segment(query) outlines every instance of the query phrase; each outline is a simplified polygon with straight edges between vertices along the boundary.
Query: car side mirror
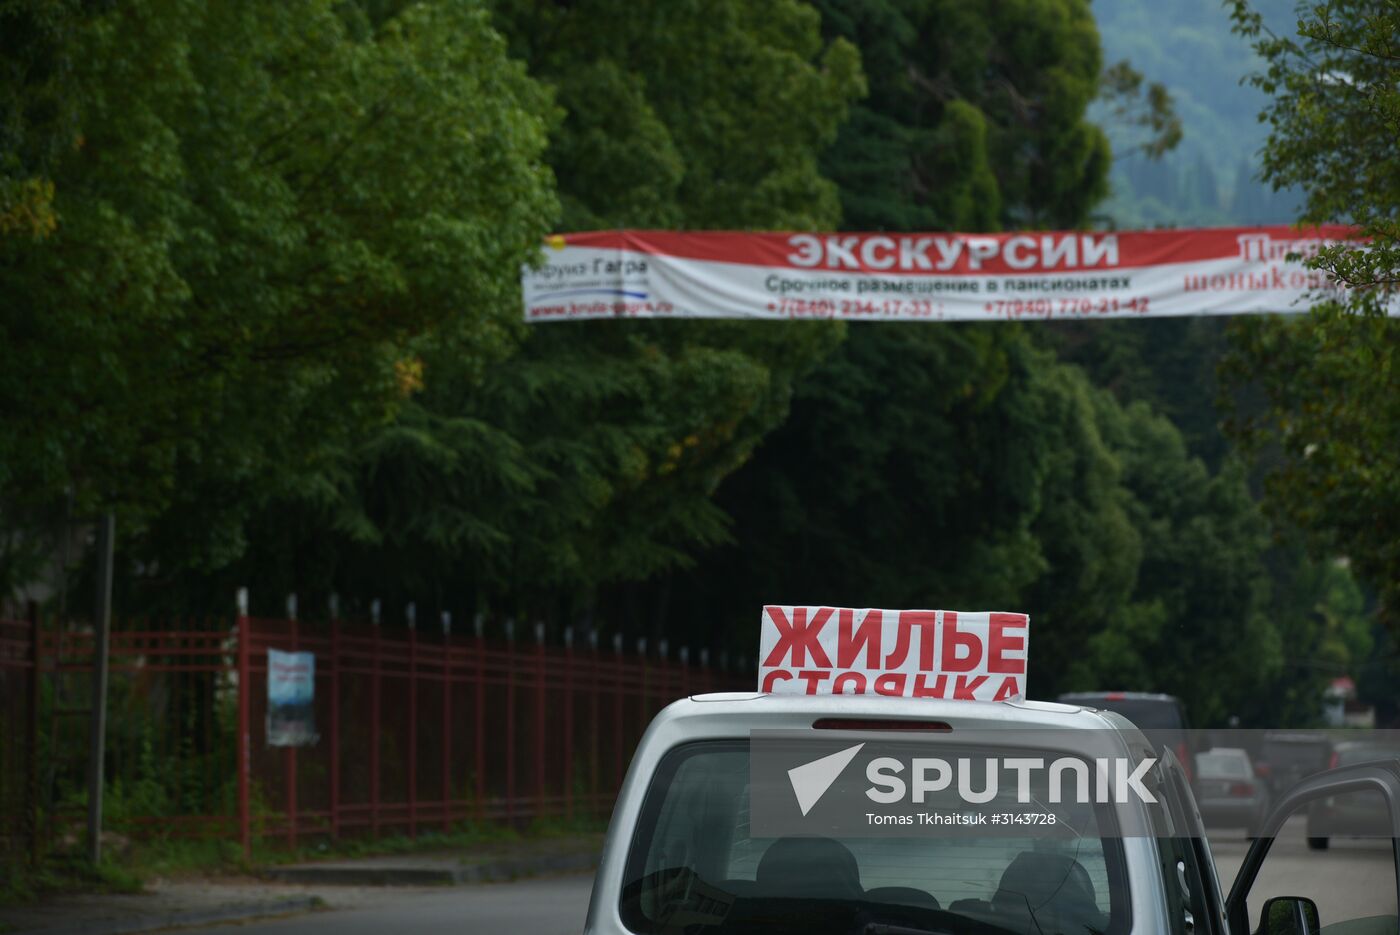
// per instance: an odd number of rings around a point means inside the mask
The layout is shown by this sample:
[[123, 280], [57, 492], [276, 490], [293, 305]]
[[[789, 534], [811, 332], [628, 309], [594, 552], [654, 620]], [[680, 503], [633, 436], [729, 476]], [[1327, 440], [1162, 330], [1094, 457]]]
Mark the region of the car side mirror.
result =
[[1319, 912], [1313, 900], [1305, 897], [1285, 896], [1269, 898], [1265, 903], [1262, 911], [1260, 925], [1256, 935], [1317, 935], [1321, 929]]

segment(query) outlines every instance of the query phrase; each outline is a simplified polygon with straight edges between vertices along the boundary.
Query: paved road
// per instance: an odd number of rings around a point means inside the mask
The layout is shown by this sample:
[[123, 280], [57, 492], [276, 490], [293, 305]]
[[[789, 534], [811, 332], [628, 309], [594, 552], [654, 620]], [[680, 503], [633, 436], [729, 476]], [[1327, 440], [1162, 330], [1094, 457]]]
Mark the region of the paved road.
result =
[[[446, 888], [385, 889], [343, 901], [345, 908], [239, 927], [247, 935], [364, 935], [372, 933], [509, 933], [513, 935], [573, 935], [581, 930], [591, 884], [589, 874], [500, 884]], [[1323, 923], [1369, 915], [1396, 912], [1393, 863], [1387, 842], [1337, 839], [1327, 852], [1307, 851], [1302, 824], [1286, 826], [1266, 863], [1263, 883], [1272, 894], [1307, 895], [1318, 903]], [[1211, 841], [1223, 887], [1228, 890], [1248, 846], [1241, 832], [1224, 832]], [[1258, 917], [1259, 906], [1251, 905], [1251, 919]], [[335, 906], [334, 890], [326, 893]]]
[[[374, 903], [237, 927], [240, 935], [413, 935], [420, 933], [489, 933], [493, 935], [576, 935], [581, 931], [592, 880], [591, 875], [536, 879], [506, 884], [484, 884], [445, 888], [400, 890], [386, 887]], [[334, 893], [327, 894], [334, 907]]]
[[[1289, 821], [1272, 845], [1253, 894], [1306, 896], [1316, 901], [1323, 924], [1367, 916], [1397, 913], [1394, 862], [1389, 840], [1333, 838], [1327, 851], [1311, 851], [1306, 848], [1305, 820], [1299, 817]], [[1247, 843], [1241, 834], [1213, 834], [1211, 844], [1223, 890], [1228, 891], [1247, 850]], [[1252, 898], [1250, 902], [1250, 919], [1257, 920], [1263, 903]]]

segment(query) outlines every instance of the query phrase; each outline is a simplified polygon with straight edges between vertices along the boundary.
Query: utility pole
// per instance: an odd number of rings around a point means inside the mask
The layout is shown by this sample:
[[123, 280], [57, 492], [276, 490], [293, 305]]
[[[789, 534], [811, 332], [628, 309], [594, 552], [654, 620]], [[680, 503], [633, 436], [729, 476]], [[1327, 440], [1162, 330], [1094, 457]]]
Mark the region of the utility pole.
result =
[[96, 547], [96, 591], [94, 609], [94, 643], [89, 753], [87, 850], [89, 861], [95, 866], [100, 862], [105, 748], [105, 730], [108, 672], [109, 637], [111, 617], [115, 524], [114, 513], [108, 512], [99, 520]]

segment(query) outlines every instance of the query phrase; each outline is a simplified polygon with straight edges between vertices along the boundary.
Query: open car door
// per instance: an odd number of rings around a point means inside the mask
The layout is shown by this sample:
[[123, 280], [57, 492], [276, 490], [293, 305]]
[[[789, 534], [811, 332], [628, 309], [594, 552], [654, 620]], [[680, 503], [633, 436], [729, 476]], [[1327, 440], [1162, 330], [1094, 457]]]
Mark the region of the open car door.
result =
[[[1241, 865], [1225, 904], [1231, 935], [1395, 935], [1400, 931], [1400, 918], [1390, 910], [1337, 922], [1322, 918], [1316, 901], [1303, 894], [1286, 892], [1253, 892], [1270, 850], [1275, 847], [1292, 817], [1288, 842], [1303, 832], [1295, 816], [1360, 797], [1370, 804], [1374, 827], [1365, 829], [1371, 851], [1381, 857], [1384, 848], [1389, 850], [1390, 866], [1375, 881], [1377, 901], [1391, 908], [1400, 905], [1400, 759], [1336, 768], [1305, 779], [1285, 794], [1267, 817]], [[1249, 916], [1250, 895], [1260, 911], [1256, 929], [1251, 927]], [[1324, 852], [1310, 852], [1320, 872], [1326, 860]]]

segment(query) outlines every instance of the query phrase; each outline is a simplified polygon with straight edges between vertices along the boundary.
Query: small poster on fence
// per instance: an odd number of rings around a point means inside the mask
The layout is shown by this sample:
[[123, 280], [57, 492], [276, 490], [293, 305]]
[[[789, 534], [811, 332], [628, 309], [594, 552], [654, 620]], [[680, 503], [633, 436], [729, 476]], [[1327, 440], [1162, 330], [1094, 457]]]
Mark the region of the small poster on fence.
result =
[[277, 747], [311, 746], [317, 741], [314, 718], [314, 678], [315, 656], [310, 652], [285, 652], [269, 648], [267, 652], [268, 702], [266, 732], [268, 746]]

